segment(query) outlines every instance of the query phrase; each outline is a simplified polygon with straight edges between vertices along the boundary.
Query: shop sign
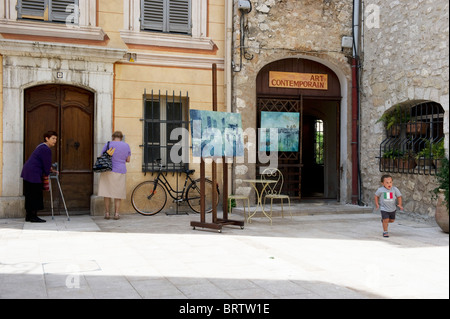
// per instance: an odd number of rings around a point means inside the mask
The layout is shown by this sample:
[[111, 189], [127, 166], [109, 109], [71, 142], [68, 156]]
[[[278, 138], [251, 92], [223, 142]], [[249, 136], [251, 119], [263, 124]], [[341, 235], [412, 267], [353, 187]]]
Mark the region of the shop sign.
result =
[[285, 72], [269, 71], [269, 87], [280, 88], [304, 89], [323, 90], [328, 90], [328, 75], [326, 74], [295, 73]]

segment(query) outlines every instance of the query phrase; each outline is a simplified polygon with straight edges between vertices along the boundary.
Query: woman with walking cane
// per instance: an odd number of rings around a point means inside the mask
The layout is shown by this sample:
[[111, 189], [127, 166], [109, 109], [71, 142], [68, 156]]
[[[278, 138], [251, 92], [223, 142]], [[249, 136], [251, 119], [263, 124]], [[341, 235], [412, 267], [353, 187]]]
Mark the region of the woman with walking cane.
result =
[[51, 171], [53, 173], [52, 164], [52, 153], [51, 148], [55, 146], [57, 142], [57, 133], [54, 131], [48, 131], [43, 135], [44, 142], [38, 145], [24, 165], [21, 175], [24, 181], [24, 190], [26, 217], [24, 221], [38, 223], [47, 222], [37, 216], [37, 212], [44, 209], [43, 196], [43, 191], [46, 183], [48, 183], [48, 177]]

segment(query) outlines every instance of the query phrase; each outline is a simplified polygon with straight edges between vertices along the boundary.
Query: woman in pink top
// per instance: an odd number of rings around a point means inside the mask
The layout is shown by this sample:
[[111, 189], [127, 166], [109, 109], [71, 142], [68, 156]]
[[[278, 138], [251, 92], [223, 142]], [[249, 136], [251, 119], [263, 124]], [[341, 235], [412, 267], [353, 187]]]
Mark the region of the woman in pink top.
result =
[[[104, 172], [100, 174], [98, 196], [103, 196], [105, 205], [105, 219], [110, 219], [110, 199], [113, 198], [115, 207], [114, 208], [115, 212], [114, 217], [115, 221], [119, 219], [119, 211], [121, 199], [126, 199], [126, 163], [130, 162], [131, 154], [130, 146], [126, 143], [122, 141], [124, 135], [119, 131], [115, 131], [112, 136], [112, 140], [109, 144], [109, 147], [114, 149], [114, 152], [112, 156], [112, 171]], [[102, 153], [107, 150], [107, 142], [101, 152]]]

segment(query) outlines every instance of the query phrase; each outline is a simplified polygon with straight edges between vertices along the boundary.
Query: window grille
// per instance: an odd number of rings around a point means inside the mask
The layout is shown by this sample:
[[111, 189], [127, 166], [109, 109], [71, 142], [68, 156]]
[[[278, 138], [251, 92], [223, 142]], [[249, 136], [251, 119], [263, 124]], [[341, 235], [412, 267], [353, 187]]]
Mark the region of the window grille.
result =
[[379, 121], [385, 122], [386, 132], [386, 137], [380, 145], [379, 156], [379, 170], [382, 172], [406, 174], [435, 175], [440, 167], [442, 160], [445, 157], [443, 123], [444, 125], [444, 111], [441, 105], [435, 102], [429, 101], [411, 101], [398, 104], [383, 114]]
[[156, 31], [170, 33], [191, 34], [191, 0], [141, 0], [141, 30]]
[[[178, 158], [172, 158], [171, 153], [173, 147], [178, 143], [177, 147], [183, 147], [184, 152], [189, 152], [189, 140], [188, 136], [178, 135], [175, 129], [180, 128], [188, 132], [189, 118], [188, 119], [189, 99], [188, 94], [182, 96], [181, 92], [176, 96], [174, 91], [171, 96], [167, 93], [162, 96], [160, 91], [156, 96], [152, 90], [151, 94], [144, 93], [144, 97], [143, 142], [143, 166], [142, 168], [144, 172], [155, 172], [159, 170], [156, 160], [161, 159], [166, 171], [171, 172], [180, 172], [188, 168], [188, 160], [179, 162], [180, 152], [177, 152]], [[184, 142], [183, 146], [178, 144]]]
[[323, 165], [324, 163], [324, 136], [323, 121], [318, 119], [317, 119], [315, 123], [315, 142], [314, 140], [315, 145], [314, 149], [315, 153], [315, 163], [318, 165]]
[[[46, 21], [51, 22], [66, 23], [67, 18], [70, 16], [79, 16], [79, 0], [18, 0], [17, 9], [19, 19], [26, 19]], [[78, 22], [78, 18], [72, 19], [69, 18], [72, 24], [74, 21]]]

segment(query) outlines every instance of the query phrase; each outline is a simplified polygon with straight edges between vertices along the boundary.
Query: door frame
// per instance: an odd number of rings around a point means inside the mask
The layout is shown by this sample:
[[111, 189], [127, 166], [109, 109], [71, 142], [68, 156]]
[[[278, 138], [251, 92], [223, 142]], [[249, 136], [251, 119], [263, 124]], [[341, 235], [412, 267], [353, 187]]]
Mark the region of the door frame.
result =
[[[54, 160], [59, 164], [59, 172], [60, 184], [65, 194], [64, 188], [70, 187], [70, 184], [65, 183], [64, 174], [73, 175], [86, 174], [90, 175], [89, 179], [92, 186], [94, 175], [91, 169], [93, 164], [94, 152], [94, 131], [95, 109], [95, 93], [90, 90], [73, 85], [63, 84], [40, 84], [24, 89], [24, 144], [24, 151], [23, 164], [31, 154], [30, 148], [27, 155], [26, 146], [33, 148], [36, 146], [28, 144], [27, 139], [33, 140], [31, 142], [37, 145], [42, 142], [42, 137], [40, 134], [33, 139], [28, 132], [28, 125], [33, 125], [33, 123], [28, 123], [27, 110], [31, 105], [37, 107], [47, 101], [57, 108], [56, 113], [56, 117], [51, 121], [56, 121], [56, 125], [45, 129], [55, 130], [58, 135], [58, 142], [52, 151]], [[71, 149], [67, 141], [62, 139], [65, 135], [63, 125], [64, 121], [63, 116], [64, 110], [64, 106], [68, 106], [68, 101], [65, 97], [64, 93], [73, 92], [81, 92], [88, 97], [88, 101], [82, 102], [78, 100], [72, 100], [69, 104], [73, 107], [85, 109], [87, 104], [89, 110], [84, 110], [91, 114], [91, 121], [89, 124], [91, 133], [87, 140], [82, 140], [89, 143], [89, 147], [88, 151], [90, 154], [89, 173], [85, 170], [67, 170], [63, 161], [63, 153], [67, 148]], [[47, 94], [39, 97], [39, 104], [27, 104], [27, 92], [33, 97], [34, 92], [28, 92], [33, 89], [39, 91], [47, 90], [50, 95], [55, 88], [56, 95], [55, 99], [47, 98]], [[83, 206], [70, 207], [70, 200], [71, 196], [65, 195], [65, 199], [68, 209], [76, 209], [76, 211], [90, 211], [90, 198], [94, 190], [85, 200], [89, 202], [86, 207], [86, 201]], [[50, 212], [50, 197], [44, 194], [44, 213]], [[59, 197], [59, 193], [56, 188], [54, 194], [54, 200]], [[52, 183], [53, 187], [56, 187], [56, 183]], [[44, 115], [39, 113], [39, 118]]]
[[[302, 95], [304, 99], [333, 100], [339, 103], [336, 116], [336, 131], [339, 133], [337, 142], [338, 154], [336, 155], [337, 201], [343, 203], [347, 202], [347, 198], [350, 191], [347, 181], [351, 180], [351, 160], [348, 153], [350, 145], [349, 136], [347, 130], [350, 124], [348, 115], [351, 108], [349, 101], [349, 91], [350, 83], [348, 79], [351, 74], [349, 69], [344, 71], [331, 62], [323, 59], [312, 56], [294, 55], [295, 56], [280, 57], [264, 63], [256, 73], [255, 77], [256, 89], [255, 103], [260, 98], [266, 98], [270, 97], [285, 98], [293, 97]], [[282, 93], [280, 91], [269, 91], [265, 90], [261, 91], [257, 88], [261, 80], [262, 71], [267, 72], [267, 67], [278, 62], [293, 59], [315, 62], [324, 67], [329, 69], [329, 74], [333, 74], [340, 88], [330, 95], [320, 93], [316, 95], [310, 90], [296, 90], [289, 92], [289, 89]], [[274, 71], [296, 72], [297, 71], [279, 69]], [[307, 72], [308, 73], [315, 73], [313, 68]], [[259, 123], [257, 121], [254, 126], [257, 127]]]

